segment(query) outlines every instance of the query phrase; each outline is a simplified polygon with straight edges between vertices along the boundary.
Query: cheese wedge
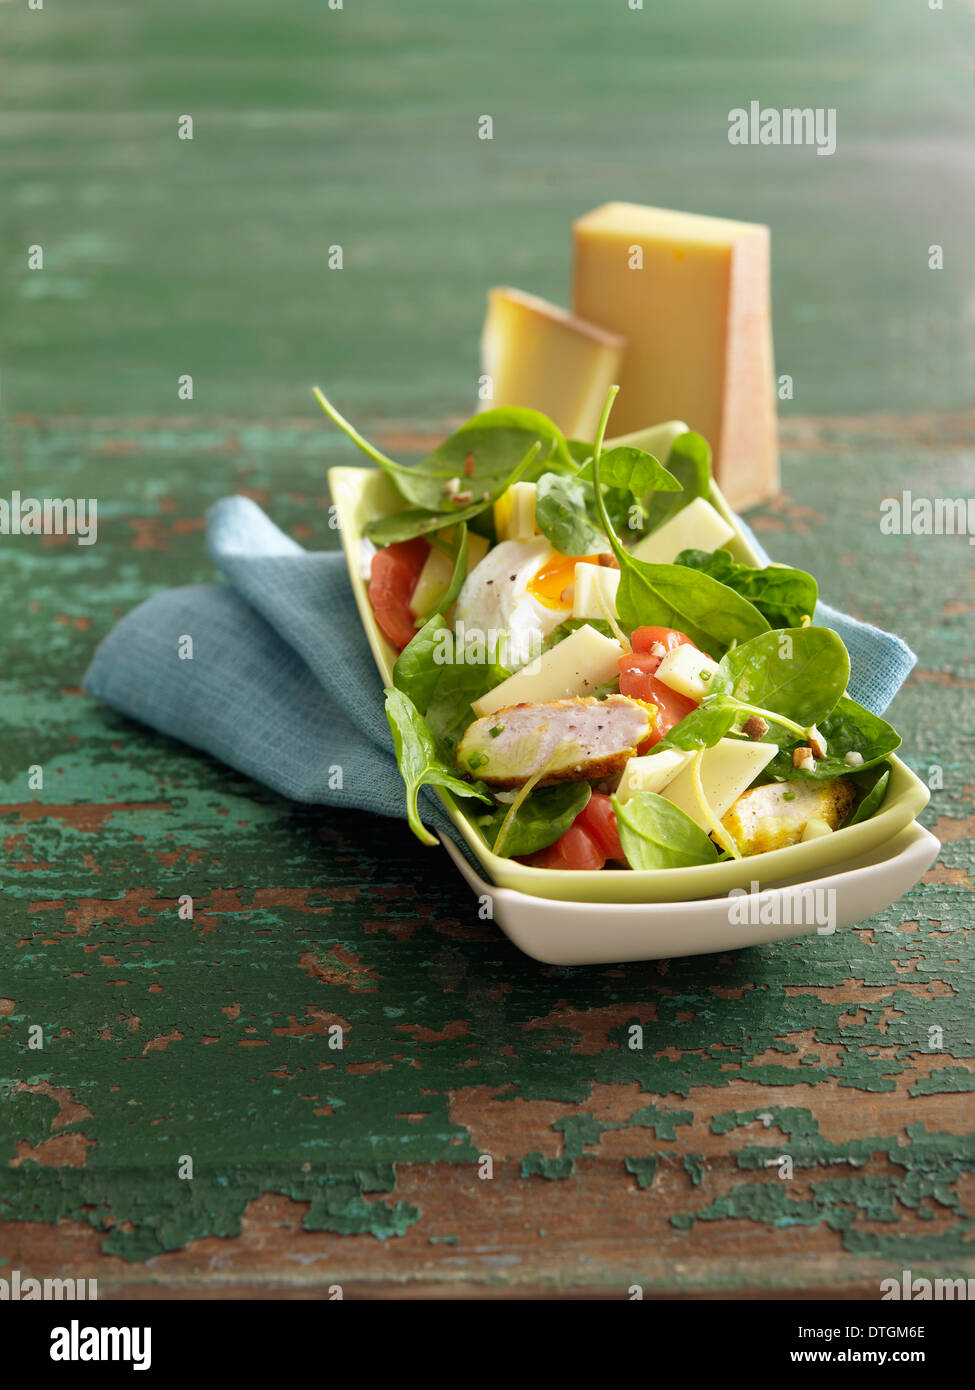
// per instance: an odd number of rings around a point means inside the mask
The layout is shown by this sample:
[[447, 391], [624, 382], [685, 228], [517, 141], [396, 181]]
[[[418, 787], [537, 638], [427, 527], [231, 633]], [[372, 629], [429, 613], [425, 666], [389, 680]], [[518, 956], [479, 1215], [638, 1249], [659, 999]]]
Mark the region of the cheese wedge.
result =
[[610, 386], [618, 380], [624, 342], [619, 334], [586, 322], [541, 299], [511, 288], [492, 288], [488, 295], [488, 308], [481, 341], [482, 373], [490, 379], [491, 397], [478, 402], [481, 409], [520, 407], [535, 409], [550, 417], [568, 438], [590, 440], [594, 438], [602, 405]]
[[578, 219], [574, 225], [573, 312], [626, 338], [619, 394], [613, 412], [613, 429], [624, 433], [645, 428], [651, 420], [679, 416], [711, 443], [717, 480], [732, 506], [744, 507], [771, 495], [778, 487], [778, 456], [770, 307], [769, 231], [765, 226], [624, 203], [609, 203]]
[[605, 620], [609, 617], [616, 618], [616, 593], [620, 580], [620, 570], [580, 561], [575, 564], [572, 617], [576, 618]]
[[530, 540], [536, 533], [535, 513], [536, 499], [536, 487], [534, 483], [520, 481], [509, 487], [493, 505], [494, 522], [498, 541], [511, 540]]
[[[719, 821], [738, 798], [778, 752], [776, 744], [724, 738], [704, 752], [700, 767], [702, 787], [713, 816]], [[710, 832], [711, 826], [701, 807], [694, 789], [692, 768], [688, 765], [660, 793], [680, 808], [705, 831]]]
[[693, 753], [688, 751], [665, 749], [651, 755], [634, 757], [626, 763], [616, 794], [621, 804], [639, 792], [662, 793], [669, 783], [690, 763]]
[[598, 687], [619, 673], [618, 659], [624, 652], [619, 642], [605, 637], [590, 625], [584, 625], [493, 689], [472, 703], [475, 714], [480, 718], [519, 703], [539, 703], [577, 696], [593, 695]]
[[[410, 609], [415, 617], [427, 612], [436, 604], [448, 588], [453, 570], [453, 559], [434, 545], [430, 551], [410, 600]], [[485, 557], [489, 546], [488, 539], [474, 532], [468, 532], [467, 574]]]
[[655, 673], [655, 678], [686, 698], [700, 703], [709, 692], [710, 683], [718, 669], [718, 663], [688, 643], [683, 644], [667, 652], [661, 661]]
[[632, 553], [635, 558], [651, 563], [672, 564], [682, 550], [692, 548], [712, 552], [735, 538], [735, 531], [709, 502], [698, 496], [633, 547]]

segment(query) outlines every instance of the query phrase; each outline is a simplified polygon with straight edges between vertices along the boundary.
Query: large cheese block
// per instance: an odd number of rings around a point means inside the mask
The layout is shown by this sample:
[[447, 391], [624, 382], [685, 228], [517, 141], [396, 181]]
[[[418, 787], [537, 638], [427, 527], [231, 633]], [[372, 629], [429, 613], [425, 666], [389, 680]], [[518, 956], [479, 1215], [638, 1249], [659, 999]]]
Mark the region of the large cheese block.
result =
[[744, 507], [772, 494], [778, 487], [778, 459], [770, 307], [769, 232], [765, 226], [622, 203], [609, 203], [574, 222], [573, 312], [624, 336], [627, 342], [612, 421], [614, 435], [639, 430], [658, 420], [679, 417], [710, 441], [717, 480], [732, 506]]
[[492, 395], [480, 401], [480, 408], [523, 407], [539, 410], [553, 420], [567, 437], [591, 442], [596, 433], [600, 412], [610, 386], [617, 382], [624, 343], [618, 334], [584, 321], [539, 298], [507, 287], [489, 290], [487, 314], [481, 341], [482, 372], [491, 379]]

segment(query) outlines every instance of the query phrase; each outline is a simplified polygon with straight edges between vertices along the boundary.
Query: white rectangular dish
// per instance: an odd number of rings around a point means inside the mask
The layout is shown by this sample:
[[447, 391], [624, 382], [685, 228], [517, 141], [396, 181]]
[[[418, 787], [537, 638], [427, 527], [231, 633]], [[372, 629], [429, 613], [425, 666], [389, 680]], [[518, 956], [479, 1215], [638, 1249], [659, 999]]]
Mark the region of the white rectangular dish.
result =
[[653, 904], [556, 902], [492, 885], [479, 876], [447, 836], [440, 837], [458, 869], [480, 901], [489, 899], [493, 918], [510, 941], [528, 956], [543, 963], [564, 966], [609, 964], [729, 951], [834, 929], [839, 930], [861, 921], [891, 905], [918, 882], [936, 858], [941, 846], [935, 836], [914, 822], [887, 844], [834, 868], [824, 876], [755, 893], [688, 902]]

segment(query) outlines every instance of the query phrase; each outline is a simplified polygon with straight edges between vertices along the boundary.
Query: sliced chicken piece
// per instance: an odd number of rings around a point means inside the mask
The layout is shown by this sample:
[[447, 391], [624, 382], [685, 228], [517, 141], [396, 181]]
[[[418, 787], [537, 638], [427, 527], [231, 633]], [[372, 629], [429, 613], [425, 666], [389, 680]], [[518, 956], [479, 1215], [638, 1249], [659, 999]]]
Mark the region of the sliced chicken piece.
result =
[[825, 822], [831, 830], [837, 829], [847, 814], [855, 796], [855, 788], [848, 779], [838, 778], [826, 782], [816, 783], [796, 780], [753, 787], [741, 795], [722, 819], [722, 823], [731, 834], [744, 855], [752, 855], [798, 843], [811, 820]]
[[516, 788], [545, 767], [545, 775], [537, 785], [544, 786], [563, 781], [601, 779], [619, 772], [651, 730], [655, 714], [654, 709], [619, 695], [600, 700], [593, 697], [566, 699], [543, 703], [525, 703], [505, 708], [476, 721], [466, 731], [457, 750], [457, 763], [462, 772], [498, 788]]

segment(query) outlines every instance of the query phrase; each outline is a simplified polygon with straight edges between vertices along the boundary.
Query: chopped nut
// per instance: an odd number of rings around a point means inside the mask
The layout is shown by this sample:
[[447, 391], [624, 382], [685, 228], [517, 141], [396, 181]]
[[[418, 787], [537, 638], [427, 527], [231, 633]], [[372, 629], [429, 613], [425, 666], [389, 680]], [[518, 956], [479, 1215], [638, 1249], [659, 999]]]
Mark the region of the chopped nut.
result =
[[793, 750], [793, 765], [798, 769], [808, 771], [813, 770], [815, 765], [815, 759], [811, 748], [807, 746], [801, 746]]
[[455, 504], [461, 505], [465, 505], [473, 500], [473, 492], [467, 489], [466, 491], [454, 493], [451, 499]]
[[473, 476], [475, 465], [474, 455], [471, 451], [465, 459], [464, 468], [464, 472], [467, 477]]
[[442, 490], [444, 496], [452, 496], [460, 490], [460, 480], [457, 476], [447, 480]]
[[753, 715], [747, 720], [743, 726], [743, 731], [748, 738], [753, 741], [760, 741], [768, 731], [769, 725], [767, 721], [762, 717]]
[[619, 570], [620, 566], [618, 560], [614, 554], [610, 552], [602, 552], [597, 557], [598, 564], [603, 567]]
[[808, 731], [808, 735], [812, 751], [815, 757], [820, 759], [825, 757], [827, 752], [827, 742], [814, 724]]
[[665, 656], [667, 652], [665, 645], [656, 641], [651, 644], [650, 655], [661, 658]]
[[856, 750], [849, 750], [844, 757], [844, 762], [851, 767], [861, 766], [864, 761], [863, 755]]

